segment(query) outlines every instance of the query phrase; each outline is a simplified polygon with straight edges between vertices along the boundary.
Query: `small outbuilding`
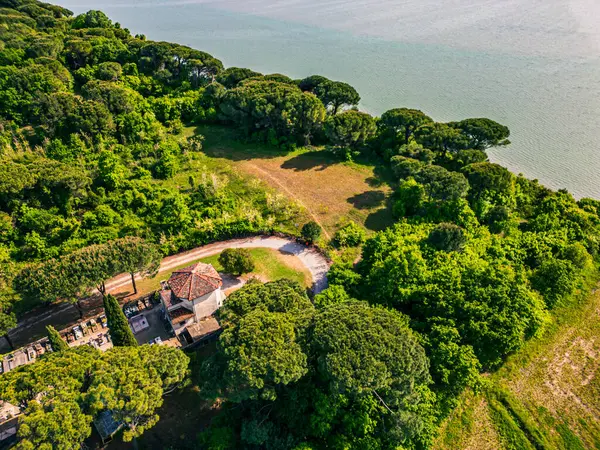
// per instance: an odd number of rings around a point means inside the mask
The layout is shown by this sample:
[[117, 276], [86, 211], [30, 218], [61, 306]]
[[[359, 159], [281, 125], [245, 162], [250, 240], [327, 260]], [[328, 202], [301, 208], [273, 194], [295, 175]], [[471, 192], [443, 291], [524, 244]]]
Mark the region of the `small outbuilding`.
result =
[[105, 410], [100, 413], [94, 420], [93, 422], [96, 429], [101, 438], [103, 445], [111, 441], [113, 436], [120, 430], [123, 425], [122, 422], [115, 421], [115, 420], [111, 411]]
[[148, 328], [149, 328], [149, 324], [145, 316], [143, 315], [139, 315], [129, 319], [130, 326], [134, 334], [136, 334]]

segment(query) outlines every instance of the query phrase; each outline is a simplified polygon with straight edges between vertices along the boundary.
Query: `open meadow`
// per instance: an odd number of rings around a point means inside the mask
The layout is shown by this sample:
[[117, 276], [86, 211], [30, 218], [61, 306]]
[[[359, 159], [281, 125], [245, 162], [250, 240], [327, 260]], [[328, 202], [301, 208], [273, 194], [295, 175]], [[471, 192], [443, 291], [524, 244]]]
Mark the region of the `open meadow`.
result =
[[388, 183], [390, 175], [384, 168], [369, 162], [343, 162], [322, 148], [303, 148], [286, 153], [275, 147], [271, 147], [261, 144], [241, 142], [230, 128], [206, 125], [195, 128], [186, 128], [186, 135], [201, 134], [206, 137], [203, 146], [203, 152], [214, 161], [222, 161], [222, 164], [231, 164], [245, 174], [253, 176], [261, 180], [271, 187], [278, 190], [305, 209], [311, 218], [322, 225], [329, 238], [341, 224], [350, 220], [364, 225], [367, 230], [379, 231], [394, 223], [389, 204], [389, 197], [392, 191]]

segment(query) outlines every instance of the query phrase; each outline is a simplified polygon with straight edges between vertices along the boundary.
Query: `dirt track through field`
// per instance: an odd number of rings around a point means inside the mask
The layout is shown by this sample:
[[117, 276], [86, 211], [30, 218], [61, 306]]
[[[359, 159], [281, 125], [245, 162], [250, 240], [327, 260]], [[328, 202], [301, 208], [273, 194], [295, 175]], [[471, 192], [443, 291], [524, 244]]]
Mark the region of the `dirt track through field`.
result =
[[318, 218], [311, 209], [305, 203], [301, 201], [299, 197], [292, 192], [287, 186], [275, 177], [265, 170], [261, 168], [254, 164], [249, 164], [250, 167], [255, 170], [267, 177], [271, 180], [279, 187], [291, 198], [299, 204], [308, 212], [311, 217], [322, 229], [324, 234], [328, 240], [331, 240], [331, 237], [327, 230]]

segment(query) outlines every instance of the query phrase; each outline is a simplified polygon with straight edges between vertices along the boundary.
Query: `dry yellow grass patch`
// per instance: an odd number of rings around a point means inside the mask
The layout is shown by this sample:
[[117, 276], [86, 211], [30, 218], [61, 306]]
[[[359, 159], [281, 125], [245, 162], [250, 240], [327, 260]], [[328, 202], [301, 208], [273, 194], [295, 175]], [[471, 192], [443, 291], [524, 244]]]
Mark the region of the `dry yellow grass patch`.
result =
[[502, 448], [501, 441], [490, 416], [486, 399], [481, 396], [476, 396], [469, 392], [463, 396], [463, 402], [444, 423], [440, 431], [440, 438], [434, 443], [433, 447], [437, 450], [455, 450], [459, 449], [470, 450], [496, 450]]
[[[349, 219], [365, 225], [367, 228], [380, 229], [387, 225], [390, 217], [385, 210], [387, 198], [391, 192], [388, 186], [372, 187], [368, 181], [373, 178], [372, 168], [362, 167], [354, 167], [344, 164], [336, 164], [325, 166], [318, 165], [304, 169], [290, 168], [289, 163], [293, 158], [282, 157], [278, 158], [248, 161], [243, 161], [239, 165], [245, 172], [258, 177], [273, 187], [279, 189], [307, 209], [330, 235], [336, 230], [338, 224]], [[315, 158], [319, 155], [311, 155], [306, 158]], [[378, 212], [382, 217], [377, 219]]]
[[204, 151], [207, 156], [220, 159], [225, 163], [230, 163], [243, 172], [259, 179], [282, 193], [306, 209], [310, 216], [321, 225], [329, 236], [333, 235], [341, 222], [352, 220], [363, 225], [369, 230], [381, 230], [393, 223], [393, 218], [388, 206], [391, 189], [376, 173], [376, 167], [368, 164], [346, 163], [337, 160], [327, 151], [316, 149], [302, 149], [287, 153], [275, 148], [253, 143], [243, 143], [231, 136], [231, 129], [205, 126], [197, 128], [196, 132], [205, 135]]

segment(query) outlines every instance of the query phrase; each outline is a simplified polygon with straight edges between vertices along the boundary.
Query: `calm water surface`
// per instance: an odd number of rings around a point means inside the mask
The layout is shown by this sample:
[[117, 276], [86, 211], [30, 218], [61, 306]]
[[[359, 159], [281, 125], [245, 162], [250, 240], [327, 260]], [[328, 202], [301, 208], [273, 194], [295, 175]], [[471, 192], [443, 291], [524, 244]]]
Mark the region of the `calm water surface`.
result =
[[393, 107], [405, 106], [422, 109], [438, 121], [457, 120], [468, 117], [489, 117], [510, 126], [512, 146], [489, 152], [493, 160], [554, 188], [567, 188], [578, 197], [589, 196], [600, 198], [600, 3], [596, 0], [189, 0], [127, 0], [121, 1], [55, 0], [77, 13], [92, 9], [101, 9], [134, 33], [144, 33], [151, 39], [178, 42], [212, 53], [228, 66], [250, 67], [263, 73], [280, 72], [298, 78], [317, 73], [348, 82], [357, 88], [362, 95], [361, 108], [377, 115]]

